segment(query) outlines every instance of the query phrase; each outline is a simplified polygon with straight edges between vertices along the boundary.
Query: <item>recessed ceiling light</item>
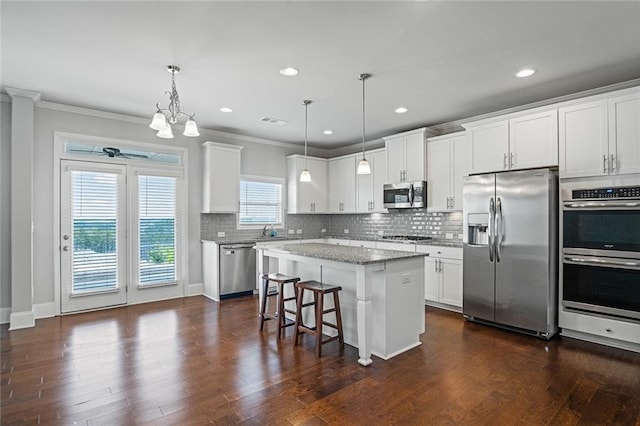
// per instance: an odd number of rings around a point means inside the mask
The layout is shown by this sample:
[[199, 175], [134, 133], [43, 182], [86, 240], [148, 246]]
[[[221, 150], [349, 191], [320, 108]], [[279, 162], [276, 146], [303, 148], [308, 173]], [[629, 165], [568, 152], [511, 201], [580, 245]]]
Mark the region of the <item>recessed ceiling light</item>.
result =
[[333, 133], [333, 131], [331, 130], [326, 130], [322, 132], [326, 135], [332, 135]]
[[532, 69], [521, 69], [516, 75], [516, 76], [521, 78], [526, 77], [528, 77], [534, 74], [536, 71]]
[[408, 110], [407, 108], [403, 107], [399, 107], [395, 109], [394, 112], [400, 114], [406, 113]]
[[222, 112], [229, 113], [233, 111], [232, 108], [227, 107], [224, 107], [220, 108], [221, 113]]
[[280, 70], [280, 74], [284, 76], [296, 76], [299, 72], [299, 70], [295, 68], [291, 67], [287, 67]]

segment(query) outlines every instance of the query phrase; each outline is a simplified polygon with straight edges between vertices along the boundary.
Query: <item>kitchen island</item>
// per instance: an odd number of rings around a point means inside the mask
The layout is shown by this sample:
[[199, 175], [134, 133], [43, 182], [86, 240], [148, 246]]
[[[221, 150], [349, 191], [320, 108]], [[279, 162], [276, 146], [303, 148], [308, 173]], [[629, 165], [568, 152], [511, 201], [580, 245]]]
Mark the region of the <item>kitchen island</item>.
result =
[[[419, 336], [424, 332], [424, 253], [396, 251], [315, 243], [279, 244], [256, 247], [258, 273], [277, 272], [300, 277], [303, 281], [314, 280], [341, 286], [340, 298], [345, 342], [359, 349], [359, 364], [366, 366], [372, 363], [371, 354], [386, 360], [421, 344]], [[304, 312], [305, 323], [313, 323], [312, 312]], [[331, 301], [327, 300], [329, 309]]]

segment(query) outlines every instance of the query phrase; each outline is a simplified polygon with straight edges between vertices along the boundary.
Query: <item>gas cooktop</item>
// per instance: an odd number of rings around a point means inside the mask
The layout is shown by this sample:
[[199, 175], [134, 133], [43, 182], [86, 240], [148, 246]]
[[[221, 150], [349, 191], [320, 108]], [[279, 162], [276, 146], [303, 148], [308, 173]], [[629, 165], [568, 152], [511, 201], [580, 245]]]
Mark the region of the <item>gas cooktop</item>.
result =
[[399, 235], [384, 235], [386, 236], [382, 236], [382, 239], [394, 240], [411, 241], [416, 241], [431, 240], [432, 238], [433, 237], [425, 236], [419, 236]]

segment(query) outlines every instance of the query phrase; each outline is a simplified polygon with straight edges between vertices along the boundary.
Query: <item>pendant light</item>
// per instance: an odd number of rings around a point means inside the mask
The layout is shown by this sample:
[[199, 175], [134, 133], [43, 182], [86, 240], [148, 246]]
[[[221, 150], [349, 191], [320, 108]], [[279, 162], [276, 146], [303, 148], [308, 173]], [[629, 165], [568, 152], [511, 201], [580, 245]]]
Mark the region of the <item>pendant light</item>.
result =
[[357, 169], [357, 175], [364, 175], [371, 174], [371, 168], [369, 163], [365, 157], [365, 80], [369, 78], [370, 74], [363, 73], [359, 75], [359, 80], [363, 81], [362, 82], [362, 159], [359, 163]]
[[311, 176], [309, 171], [307, 167], [307, 143], [308, 145], [307, 136], [308, 110], [308, 105], [313, 101], [309, 100], [303, 100], [303, 104], [305, 107], [305, 169], [301, 172], [299, 180], [301, 182], [311, 182]]

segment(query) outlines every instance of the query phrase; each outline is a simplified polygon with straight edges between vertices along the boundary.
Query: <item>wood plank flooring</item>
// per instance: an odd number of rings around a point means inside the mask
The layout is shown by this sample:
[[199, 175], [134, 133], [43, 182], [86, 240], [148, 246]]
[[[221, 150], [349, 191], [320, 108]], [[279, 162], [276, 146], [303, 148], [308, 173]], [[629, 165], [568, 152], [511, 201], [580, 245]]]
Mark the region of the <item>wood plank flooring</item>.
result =
[[357, 365], [357, 350], [347, 345], [341, 352], [335, 342], [324, 346], [322, 359], [315, 359], [312, 337], [304, 336], [302, 347], [292, 347], [292, 329], [283, 342], [276, 341], [276, 321], [268, 321], [262, 334], [258, 330], [258, 298], [246, 297], [217, 304], [201, 296], [41, 320], [35, 328], [8, 332], [6, 324], [2, 329], [0, 422], [4, 425], [39, 424], [127, 425], [254, 424], [405, 424], [483, 424], [500, 425], [523, 424], [640, 424], [640, 354], [561, 337], [546, 341], [464, 321], [460, 314], [426, 308], [426, 331], [419, 347], [385, 362], [375, 357], [373, 365], [367, 368]]

